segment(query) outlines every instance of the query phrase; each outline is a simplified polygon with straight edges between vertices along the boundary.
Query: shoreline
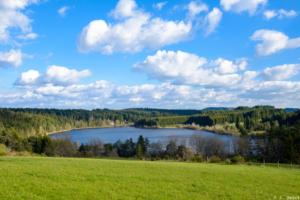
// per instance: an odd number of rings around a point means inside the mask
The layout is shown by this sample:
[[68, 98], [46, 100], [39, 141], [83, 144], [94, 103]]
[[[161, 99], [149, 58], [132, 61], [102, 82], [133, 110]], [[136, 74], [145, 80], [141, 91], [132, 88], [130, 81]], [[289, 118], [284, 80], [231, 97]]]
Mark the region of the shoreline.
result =
[[92, 127], [73, 128], [72, 129], [57, 131], [50, 132], [45, 134], [46, 136], [50, 136], [56, 134], [62, 134], [66, 132], [75, 130], [92, 129], [112, 128], [120, 128], [125, 127], [123, 128], [129, 127], [143, 129], [182, 129], [200, 131], [204, 131], [212, 133], [217, 135], [224, 136], [236, 137], [241, 138], [239, 137], [258, 138], [262, 136], [260, 135], [258, 135], [252, 134], [244, 136], [235, 134], [233, 133], [227, 133], [220, 131], [216, 131], [208, 129], [207, 129], [204, 127], [185, 127], [177, 126], [159, 127], [135, 127], [134, 125], [130, 125], [126, 124], [128, 125], [110, 126], [102, 126], [96, 127], [98, 126]]
[[[242, 137], [242, 135], [234, 133], [220, 131], [216, 130], [212, 130], [208, 128], [204, 127], [198, 127], [180, 126], [181, 125], [174, 126], [156, 127], [136, 127], [133, 125], [120, 125], [118, 126], [101, 126], [89, 127], [73, 128], [64, 130], [49, 132], [44, 134], [44, 135], [49, 136], [51, 135], [64, 133], [70, 131], [76, 130], [91, 129], [111, 128], [132, 127], [134, 128], [145, 129], [183, 129], [200, 131], [204, 131], [220, 135], [223, 135], [237, 137]], [[249, 137], [259, 137], [263, 135], [259, 134], [250, 134], [246, 136]]]
[[204, 131], [209, 132], [220, 135], [224, 135], [231, 136], [240, 137], [241, 135], [239, 134], [227, 132], [219, 131], [215, 129], [212, 129], [214, 130], [205, 127], [195, 126], [188, 126], [180, 125], [176, 125], [174, 126], [168, 126], [160, 127], [162, 126], [146, 127], [142, 127], [144, 126], [139, 127], [135, 127], [135, 128], [146, 129], [178, 129], [185, 129], [189, 130]]
[[183, 129], [200, 131], [204, 131], [220, 135], [225, 135], [230, 136], [239, 137], [241, 136], [236, 134], [230, 133], [223, 133], [225, 132], [211, 130], [204, 127], [189, 127], [177, 125], [177, 126], [156, 127], [136, 127], [133, 125], [121, 125], [117, 126], [101, 126], [89, 127], [73, 128], [65, 130], [55, 131], [44, 134], [48, 136], [56, 134], [61, 134], [70, 131], [76, 130], [91, 129], [111, 128], [132, 127], [134, 128], [145, 129]]
[[57, 131], [49, 132], [44, 135], [50, 136], [51, 135], [64, 133], [70, 131], [77, 130], [90, 129], [94, 129], [109, 128], [113, 128], [128, 127], [132, 127], [129, 125], [122, 125], [118, 126], [102, 126], [88, 127], [74, 128], [68, 129]]

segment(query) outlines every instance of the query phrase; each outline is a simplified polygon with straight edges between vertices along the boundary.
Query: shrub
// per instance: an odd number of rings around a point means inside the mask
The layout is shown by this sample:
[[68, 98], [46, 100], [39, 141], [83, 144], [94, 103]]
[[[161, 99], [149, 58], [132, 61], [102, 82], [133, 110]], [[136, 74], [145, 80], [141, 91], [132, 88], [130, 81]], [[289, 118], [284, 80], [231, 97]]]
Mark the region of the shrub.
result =
[[209, 158], [209, 162], [214, 163], [216, 163], [221, 162], [221, 158], [218, 156], [214, 156], [216, 155], [213, 156]]
[[4, 144], [0, 144], [0, 156], [3, 156], [7, 154], [7, 149], [5, 145]]
[[242, 163], [246, 162], [245, 161], [244, 157], [239, 155], [237, 155], [231, 158], [231, 162], [235, 164]]
[[230, 159], [226, 159], [225, 162], [225, 164], [231, 164], [232, 163]]
[[179, 160], [185, 161], [190, 160], [194, 157], [194, 153], [191, 149], [184, 146], [185, 145], [182, 145], [178, 146], [177, 152], [177, 156]]
[[203, 162], [203, 157], [201, 155], [197, 154], [196, 154], [192, 157], [191, 161], [196, 162]]

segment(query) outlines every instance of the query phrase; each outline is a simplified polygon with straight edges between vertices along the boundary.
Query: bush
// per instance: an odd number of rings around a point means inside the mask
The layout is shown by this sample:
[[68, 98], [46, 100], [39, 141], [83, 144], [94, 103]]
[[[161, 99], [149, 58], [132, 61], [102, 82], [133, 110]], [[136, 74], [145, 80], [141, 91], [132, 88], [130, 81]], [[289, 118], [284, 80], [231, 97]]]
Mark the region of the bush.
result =
[[231, 158], [231, 162], [235, 164], [242, 163], [246, 162], [245, 161], [244, 157], [239, 155], [237, 155]]
[[0, 144], [0, 156], [3, 156], [7, 154], [7, 149], [5, 145], [4, 144]]
[[231, 164], [232, 163], [230, 159], [226, 159], [225, 162], [225, 164]]
[[67, 157], [71, 157], [76, 155], [77, 151], [77, 147], [75, 143], [70, 140], [71, 139], [65, 138], [67, 139], [58, 139], [52, 140], [51, 144], [48, 150], [46, 151], [50, 154], [49, 155], [53, 154], [54, 156]]
[[196, 154], [192, 157], [191, 161], [196, 162], [203, 162], [203, 157], [201, 155], [197, 154]]
[[213, 156], [209, 158], [209, 162], [214, 163], [216, 163], [221, 162], [221, 158], [218, 156], [214, 156], [216, 155]]

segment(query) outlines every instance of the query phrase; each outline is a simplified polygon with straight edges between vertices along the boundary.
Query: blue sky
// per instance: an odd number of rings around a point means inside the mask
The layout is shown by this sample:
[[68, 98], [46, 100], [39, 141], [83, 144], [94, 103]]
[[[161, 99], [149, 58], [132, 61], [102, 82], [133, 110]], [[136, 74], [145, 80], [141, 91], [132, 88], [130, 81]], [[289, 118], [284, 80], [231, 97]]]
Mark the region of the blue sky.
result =
[[300, 69], [300, 5], [297, 0], [275, 1], [265, 0], [233, 1], [225, 0], [211, 1], [205, 0], [147, 1], [131, 0], [107, 1], [93, 0], [89, 1], [79, 0], [72, 1], [60, 0], [0, 0], [0, 102], [2, 107], [45, 107], [68, 108], [118, 108], [141, 107], [178, 108], [203, 108], [209, 106], [228, 106], [268, 104], [280, 107], [300, 107], [300, 77], [298, 73]]

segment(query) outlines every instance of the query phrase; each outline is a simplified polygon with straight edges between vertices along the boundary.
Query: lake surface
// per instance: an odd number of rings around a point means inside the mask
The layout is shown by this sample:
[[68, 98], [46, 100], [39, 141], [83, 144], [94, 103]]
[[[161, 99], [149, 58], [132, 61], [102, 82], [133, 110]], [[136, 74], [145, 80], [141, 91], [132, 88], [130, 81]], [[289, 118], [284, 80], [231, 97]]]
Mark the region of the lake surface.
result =
[[127, 139], [132, 138], [135, 142], [139, 136], [142, 135], [150, 140], [150, 142], [157, 142], [159, 141], [163, 143], [167, 142], [172, 139], [175, 139], [180, 142], [186, 144], [190, 138], [194, 135], [200, 135], [206, 138], [216, 138], [221, 140], [225, 142], [226, 144], [231, 145], [233, 141], [236, 137], [228, 135], [221, 135], [206, 131], [185, 129], [174, 128], [152, 129], [145, 129], [130, 127], [119, 127], [115, 128], [103, 128], [87, 129], [83, 129], [67, 131], [62, 133], [53, 134], [49, 137], [56, 138], [70, 138], [72, 141], [80, 143], [87, 143], [92, 140], [96, 139], [100, 140], [105, 143], [113, 143], [119, 140], [124, 141]]

